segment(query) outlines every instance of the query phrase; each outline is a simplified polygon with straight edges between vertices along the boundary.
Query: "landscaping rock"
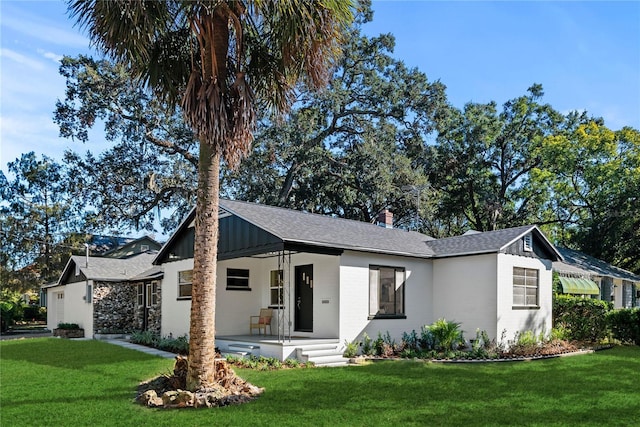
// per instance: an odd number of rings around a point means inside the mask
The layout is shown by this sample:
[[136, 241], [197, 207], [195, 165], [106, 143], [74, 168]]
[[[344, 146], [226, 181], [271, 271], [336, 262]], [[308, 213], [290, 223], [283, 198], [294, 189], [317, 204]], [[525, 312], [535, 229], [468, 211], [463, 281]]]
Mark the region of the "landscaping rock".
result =
[[155, 390], [148, 390], [137, 397], [137, 402], [143, 405], [150, 407], [161, 407], [163, 404], [163, 400], [157, 394]]
[[262, 393], [264, 389], [257, 387], [238, 377], [225, 360], [216, 360], [216, 383], [209, 387], [198, 390], [192, 393], [184, 390], [188, 364], [187, 358], [178, 355], [172, 376], [161, 376], [141, 384], [138, 390], [139, 394], [136, 401], [146, 406], [169, 408], [202, 407], [217, 407], [245, 403], [254, 399]]

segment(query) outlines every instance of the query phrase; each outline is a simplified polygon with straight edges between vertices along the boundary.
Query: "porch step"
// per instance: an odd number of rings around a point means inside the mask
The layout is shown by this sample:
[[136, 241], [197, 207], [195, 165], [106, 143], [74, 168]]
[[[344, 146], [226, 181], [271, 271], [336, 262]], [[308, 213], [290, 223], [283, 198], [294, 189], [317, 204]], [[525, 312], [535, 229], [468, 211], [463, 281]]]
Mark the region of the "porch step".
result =
[[312, 362], [318, 367], [341, 366], [346, 366], [348, 363], [348, 358], [343, 357], [343, 352], [339, 344], [326, 344], [322, 345], [309, 345], [297, 348], [296, 350], [297, 358], [302, 361], [307, 362]]
[[257, 356], [260, 354], [260, 346], [252, 344], [243, 344], [238, 343], [234, 344], [231, 344], [228, 346], [228, 350], [223, 350], [222, 353], [224, 355], [231, 355], [239, 357], [246, 357], [254, 355]]
[[242, 351], [222, 351], [221, 353], [222, 357], [231, 356], [239, 358], [244, 358], [250, 356], [251, 354], [250, 352]]

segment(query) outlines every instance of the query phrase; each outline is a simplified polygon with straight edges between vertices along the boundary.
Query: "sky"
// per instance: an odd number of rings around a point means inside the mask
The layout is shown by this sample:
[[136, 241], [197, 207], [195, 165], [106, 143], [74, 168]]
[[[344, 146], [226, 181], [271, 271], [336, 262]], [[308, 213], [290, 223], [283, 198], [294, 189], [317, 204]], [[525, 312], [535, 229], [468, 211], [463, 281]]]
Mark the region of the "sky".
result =
[[[592, 116], [604, 118], [606, 127], [616, 130], [628, 125], [640, 130], [640, 1], [571, 1], [567, 2], [547, 1], [388, 1], [373, 1], [374, 20], [363, 28], [368, 36], [391, 32], [396, 38], [394, 57], [425, 73], [431, 81], [439, 80], [446, 85], [449, 101], [460, 109], [468, 102], [503, 102], [522, 95], [534, 83], [542, 84], [545, 94], [543, 101], [564, 113], [574, 110], [586, 111]], [[100, 152], [107, 147], [99, 132], [91, 133], [92, 140], [86, 144], [61, 138], [52, 119], [56, 101], [64, 98], [64, 79], [57, 73], [62, 55], [98, 54], [90, 48], [88, 39], [67, 15], [65, 2], [59, 1], [0, 0], [0, 168], [7, 174], [7, 164], [29, 151], [61, 160], [64, 150]]]

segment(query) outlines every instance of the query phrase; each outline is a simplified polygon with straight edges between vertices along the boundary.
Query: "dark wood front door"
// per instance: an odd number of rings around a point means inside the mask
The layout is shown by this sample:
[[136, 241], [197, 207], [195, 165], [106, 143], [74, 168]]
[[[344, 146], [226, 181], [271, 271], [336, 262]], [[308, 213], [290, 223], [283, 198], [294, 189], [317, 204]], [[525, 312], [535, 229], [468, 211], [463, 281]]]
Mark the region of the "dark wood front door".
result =
[[295, 266], [295, 320], [294, 327], [295, 331], [306, 332], [313, 332], [313, 265]]

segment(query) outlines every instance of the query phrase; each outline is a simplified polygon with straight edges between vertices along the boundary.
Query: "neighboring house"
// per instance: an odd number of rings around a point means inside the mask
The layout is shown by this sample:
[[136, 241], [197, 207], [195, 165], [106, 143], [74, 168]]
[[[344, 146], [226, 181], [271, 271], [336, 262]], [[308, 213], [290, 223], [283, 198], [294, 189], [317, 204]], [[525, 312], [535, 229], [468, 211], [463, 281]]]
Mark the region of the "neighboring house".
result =
[[159, 242], [148, 236], [144, 236], [128, 242], [118, 247], [103, 253], [101, 256], [112, 258], [124, 258], [135, 254], [153, 251], [159, 251], [162, 246]]
[[578, 251], [564, 248], [557, 248], [565, 260], [553, 262], [553, 270], [558, 273], [563, 293], [569, 294], [589, 296], [612, 302], [615, 308], [625, 308], [640, 307], [640, 276]]
[[[59, 323], [76, 323], [85, 330], [85, 336], [94, 337], [101, 334], [124, 333], [140, 330], [151, 330], [160, 333], [160, 298], [162, 271], [151, 263], [157, 252], [149, 250], [146, 239], [126, 242], [119, 257], [71, 256], [64, 269], [58, 282], [44, 286], [42, 292], [46, 293], [47, 307], [47, 325], [49, 329], [56, 328]], [[112, 251], [113, 256], [117, 253]]]
[[[518, 332], [530, 330], [537, 334], [551, 331], [552, 301], [552, 262], [563, 258], [535, 225], [436, 240], [420, 233], [391, 228], [391, 214], [385, 213], [382, 226], [239, 201], [220, 200], [220, 211], [216, 301], [216, 343], [223, 350], [252, 347], [251, 342], [259, 342], [261, 355], [283, 358], [295, 356], [296, 340], [329, 341], [340, 344], [362, 338], [365, 333], [374, 338], [380, 333], [388, 333], [398, 341], [404, 332], [416, 331], [440, 318], [460, 322], [467, 338], [475, 338], [476, 330], [485, 330], [492, 338], [512, 340]], [[152, 261], [163, 269], [161, 334], [178, 336], [188, 333], [193, 262], [194, 211], [188, 217]], [[272, 322], [273, 338], [249, 337], [249, 316], [257, 315], [262, 307], [271, 307], [275, 313]]]

